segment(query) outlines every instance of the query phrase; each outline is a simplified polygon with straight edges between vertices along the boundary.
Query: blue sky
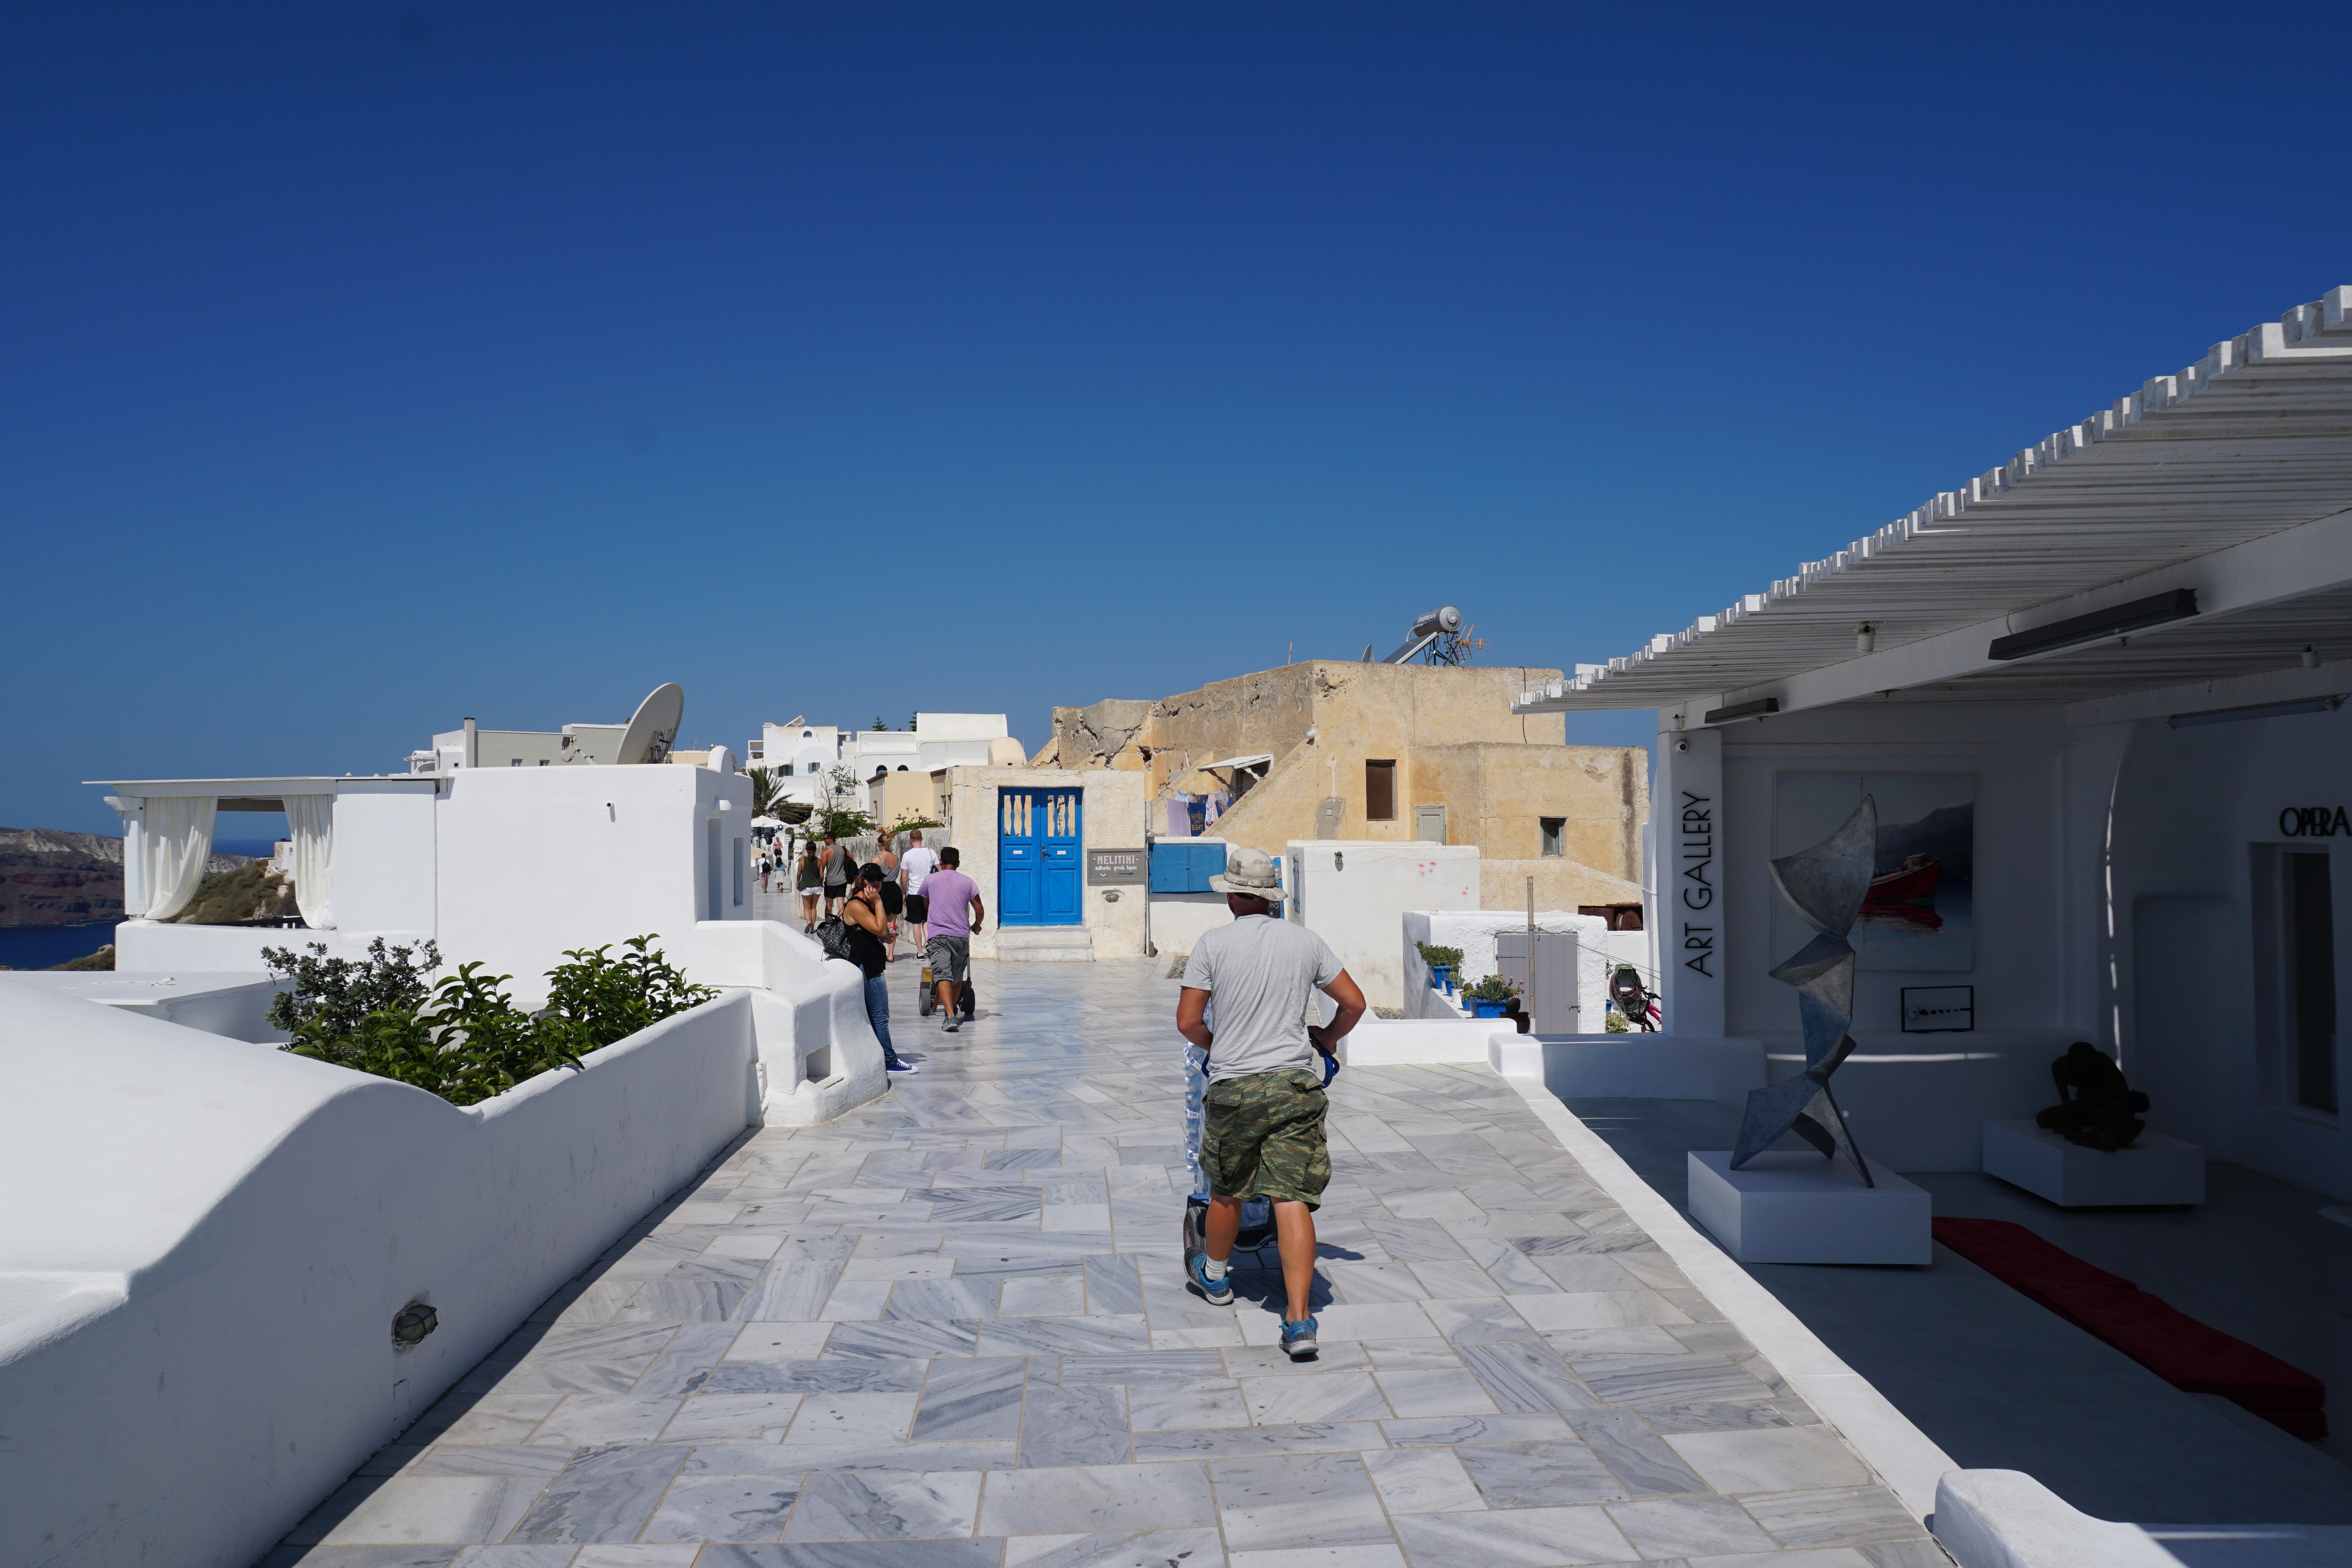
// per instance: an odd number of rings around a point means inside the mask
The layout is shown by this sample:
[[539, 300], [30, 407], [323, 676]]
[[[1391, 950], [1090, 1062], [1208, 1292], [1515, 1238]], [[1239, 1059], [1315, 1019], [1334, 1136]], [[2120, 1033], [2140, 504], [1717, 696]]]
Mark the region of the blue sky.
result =
[[[1830, 551], [2259, 320], [2352, 278], [2352, 210], [2330, 193], [2347, 93], [2307, 52], [2341, 13], [2313, 7], [1578, 8], [1562, 5], [354, 5], [19, 7], [0, 65], [0, 497], [11, 633], [0, 824], [113, 830], [87, 778], [394, 770], [435, 728], [618, 720], [658, 681], [687, 687], [686, 741], [740, 744], [763, 718], [900, 724], [913, 708], [1003, 710], [1034, 747], [1053, 705], [1169, 694], [1297, 656], [1350, 657], [1440, 601], [1461, 604], [1499, 664], [1554, 666], [1618, 654]], [[1571, 739], [1641, 737], [1643, 716], [1575, 719]]]

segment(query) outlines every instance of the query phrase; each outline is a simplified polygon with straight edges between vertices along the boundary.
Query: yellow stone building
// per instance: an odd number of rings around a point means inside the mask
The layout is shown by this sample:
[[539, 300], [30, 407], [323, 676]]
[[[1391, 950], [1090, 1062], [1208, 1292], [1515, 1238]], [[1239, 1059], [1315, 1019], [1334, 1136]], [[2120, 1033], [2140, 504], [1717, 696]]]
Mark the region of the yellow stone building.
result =
[[1531, 875], [1539, 908], [1641, 904], [1641, 829], [1648, 815], [1647, 753], [1639, 747], [1567, 746], [1559, 716], [1509, 712], [1522, 692], [1559, 678], [1559, 672], [1523, 668], [1392, 664], [1315, 660], [1241, 676], [1155, 701], [1117, 698], [1054, 711], [1054, 733], [1031, 767], [1142, 771], [1154, 801], [1229, 791], [1234, 802], [1206, 834], [1278, 855], [1291, 839], [1414, 840], [1475, 845], [1482, 852], [1482, 904], [1500, 909], [1522, 906]]

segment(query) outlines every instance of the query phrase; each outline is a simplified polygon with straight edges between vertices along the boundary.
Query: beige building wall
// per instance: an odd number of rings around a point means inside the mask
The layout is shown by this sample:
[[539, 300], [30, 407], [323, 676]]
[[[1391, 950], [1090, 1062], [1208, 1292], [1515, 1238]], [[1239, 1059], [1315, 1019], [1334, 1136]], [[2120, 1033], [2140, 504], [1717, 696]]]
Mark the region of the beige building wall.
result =
[[[1037, 766], [1142, 773], [1151, 800], [1230, 787], [1232, 773], [1203, 774], [1201, 765], [1232, 757], [1271, 752], [1276, 760], [1213, 826], [1215, 836], [1278, 855], [1290, 840], [1407, 841], [1416, 836], [1416, 806], [1444, 806], [1449, 843], [1475, 845], [1497, 871], [1484, 883], [1490, 907], [1514, 907], [1524, 901], [1526, 876], [1536, 875], [1542, 908], [1640, 901], [1640, 826], [1648, 818], [1647, 753], [1637, 747], [1567, 747], [1561, 716], [1512, 716], [1509, 706], [1522, 690], [1554, 677], [1552, 671], [1313, 661], [1234, 678], [1152, 703], [1123, 698], [1055, 712], [1055, 733]], [[1394, 816], [1382, 821], [1367, 818], [1367, 760], [1395, 762]], [[1539, 822], [1546, 816], [1564, 819], [1561, 856], [1542, 856]], [[1318, 816], [1327, 800], [1338, 800], [1337, 819]]]
[[[952, 845], [961, 852], [961, 870], [973, 880], [987, 912], [987, 926], [973, 936], [971, 954], [977, 958], [999, 957], [1001, 944], [997, 880], [998, 801], [1004, 788], [1067, 789], [1073, 774], [1058, 769], [957, 767], [944, 771], [950, 803], [946, 831], [925, 835], [933, 846]], [[1082, 774], [1081, 842], [1085, 850], [1102, 848], [1140, 849], [1144, 844], [1146, 791], [1139, 771], [1103, 769]], [[1081, 918], [1096, 957], [1140, 956], [1143, 952], [1147, 887], [1141, 883], [1110, 888], [1087, 885], [1081, 866]], [[1055, 927], [1023, 927], [1023, 934], [1051, 932]]]

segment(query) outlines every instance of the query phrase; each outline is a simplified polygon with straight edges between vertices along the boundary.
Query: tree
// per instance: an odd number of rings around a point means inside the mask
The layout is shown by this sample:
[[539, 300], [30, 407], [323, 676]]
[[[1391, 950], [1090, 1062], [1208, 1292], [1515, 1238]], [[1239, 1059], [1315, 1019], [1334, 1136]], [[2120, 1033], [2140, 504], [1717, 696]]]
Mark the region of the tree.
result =
[[856, 838], [873, 832], [877, 824], [870, 814], [856, 807], [858, 780], [846, 766], [837, 765], [825, 774], [822, 800], [815, 805], [804, 831], [807, 835], [820, 839], [829, 833], [838, 839]]
[[873, 731], [879, 732], [887, 730], [887, 726], [881, 716], [877, 715], [873, 722], [871, 727]]
[[780, 776], [764, 766], [746, 768], [745, 773], [752, 787], [751, 813], [754, 818], [778, 815], [785, 788]]

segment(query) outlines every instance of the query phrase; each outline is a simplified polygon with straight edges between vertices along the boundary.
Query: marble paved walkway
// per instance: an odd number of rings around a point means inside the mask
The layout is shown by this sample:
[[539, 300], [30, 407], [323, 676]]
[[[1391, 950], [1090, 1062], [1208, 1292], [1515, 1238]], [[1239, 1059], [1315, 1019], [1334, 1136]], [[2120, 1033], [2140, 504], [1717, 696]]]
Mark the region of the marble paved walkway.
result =
[[1472, 1068], [1350, 1068], [1333, 1087], [1333, 1183], [1321, 1215], [1320, 1360], [1296, 1366], [1278, 1352], [1279, 1276], [1240, 1267], [1236, 1305], [1213, 1308], [1181, 1284], [1181, 1051], [1171, 1023], [1177, 988], [1154, 960], [980, 967], [983, 1016], [953, 1036], [900, 1012], [900, 1050], [922, 1054], [924, 1072], [835, 1124], [754, 1133], [596, 1262], [263, 1560], [274, 1568], [1517, 1568], [1640, 1562], [1769, 1568], [1930, 1568], [1947, 1561], [1873, 1472], [1596, 1186], [1504, 1082]]

